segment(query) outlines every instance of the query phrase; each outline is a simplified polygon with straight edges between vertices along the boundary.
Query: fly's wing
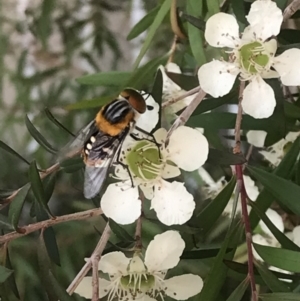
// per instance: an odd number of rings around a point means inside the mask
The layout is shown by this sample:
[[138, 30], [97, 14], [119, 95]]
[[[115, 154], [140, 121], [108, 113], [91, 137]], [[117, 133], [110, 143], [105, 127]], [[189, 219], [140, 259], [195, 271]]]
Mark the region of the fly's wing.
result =
[[111, 165], [115, 156], [122, 144], [125, 138], [129, 131], [129, 127], [122, 131], [119, 135], [115, 136], [111, 136], [99, 131], [95, 136], [95, 141], [92, 145], [92, 148], [90, 149], [85, 161], [86, 167], [85, 171], [84, 190], [84, 196], [89, 199], [94, 197], [100, 190], [103, 183], [106, 178], [109, 168]]
[[89, 124], [79, 131], [78, 135], [60, 150], [60, 153], [58, 159], [60, 163], [63, 159], [64, 159], [72, 157], [78, 153], [79, 154], [83, 148], [85, 142], [93, 133], [97, 131], [94, 120], [92, 120]]

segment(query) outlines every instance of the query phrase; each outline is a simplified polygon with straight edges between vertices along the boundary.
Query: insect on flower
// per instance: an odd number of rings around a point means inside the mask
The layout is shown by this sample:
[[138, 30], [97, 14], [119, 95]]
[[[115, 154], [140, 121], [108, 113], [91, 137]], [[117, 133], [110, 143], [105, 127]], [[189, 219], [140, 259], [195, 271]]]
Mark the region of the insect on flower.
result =
[[[117, 163], [122, 164], [118, 159], [122, 144], [128, 134], [132, 133], [139, 115], [144, 113], [147, 108], [145, 100], [142, 94], [135, 90], [129, 88], [122, 91], [118, 97], [101, 108], [97, 114], [94, 120], [89, 123], [68, 146], [68, 149], [72, 149], [72, 153], [81, 152], [85, 164], [84, 187], [84, 196], [89, 199], [94, 197], [100, 190], [103, 183], [106, 178], [109, 169], [115, 159]], [[142, 129], [138, 128], [139, 131], [144, 132]], [[151, 110], [151, 106], [147, 109]], [[70, 157], [70, 152], [68, 156]]]

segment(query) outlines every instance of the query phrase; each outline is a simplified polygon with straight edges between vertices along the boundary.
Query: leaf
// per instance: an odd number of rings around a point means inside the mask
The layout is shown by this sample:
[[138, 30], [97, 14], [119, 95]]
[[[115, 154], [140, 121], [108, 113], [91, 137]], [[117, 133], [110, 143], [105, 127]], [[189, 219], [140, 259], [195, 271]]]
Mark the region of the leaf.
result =
[[94, 108], [99, 108], [106, 104], [110, 101], [116, 98], [116, 95], [108, 95], [110, 96], [105, 96], [92, 99], [88, 99], [82, 100], [72, 104], [70, 104], [66, 106], [65, 107], [66, 110], [78, 110]]
[[48, 274], [49, 280], [49, 281], [51, 284], [51, 286], [50, 286], [54, 291], [58, 299], [58, 300], [63, 301], [74, 301], [74, 296], [70, 296], [66, 291], [65, 288], [62, 287], [54, 276], [51, 270], [50, 270]]
[[[188, 36], [190, 45], [192, 52], [193, 55], [197, 62], [199, 66], [203, 65], [207, 61], [204, 50], [204, 40], [205, 42], [203, 30], [201, 31], [193, 25], [189, 23], [187, 24], [188, 30]], [[186, 5], [187, 13], [196, 17], [195, 13], [196, 13], [194, 6], [192, 1], [187, 1], [187, 7]]]
[[[300, 43], [293, 43], [295, 44], [281, 45], [278, 47], [276, 52], [276, 56], [283, 53], [285, 51], [289, 49], [296, 48], [300, 49], [298, 48], [300, 48]], [[300, 14], [300, 11], [299, 12]]]
[[245, 16], [247, 15], [245, 8], [245, 2], [240, 0], [231, 0], [232, 5], [232, 9], [234, 14], [239, 22], [240, 22], [246, 25], [248, 22]]
[[160, 6], [158, 6], [154, 8], [147, 14], [136, 24], [134, 26], [129, 33], [127, 37], [127, 39], [128, 41], [133, 39], [140, 35], [143, 32], [149, 28], [149, 27], [153, 22], [160, 8]]
[[30, 180], [33, 193], [37, 202], [41, 207], [48, 215], [49, 217], [53, 217], [48, 207], [46, 198], [43, 186], [35, 161], [34, 161], [30, 164], [29, 173], [29, 180]]
[[131, 76], [131, 72], [125, 71], [110, 71], [108, 72], [103, 72], [87, 75], [77, 78], [77, 80], [80, 84], [87, 85], [93, 85], [107, 87], [120, 87], [125, 86], [125, 84]]
[[111, 219], [109, 220], [109, 224], [112, 230], [116, 235], [118, 238], [124, 242], [132, 242], [134, 241], [133, 237], [131, 237], [126, 230], [124, 230], [121, 226], [116, 223]]
[[[18, 300], [20, 297], [18, 289], [16, 284], [15, 277], [8, 277], [7, 280], [7, 282], [12, 291]], [[8, 248], [6, 248], [6, 268], [10, 269], [8, 270], [13, 270], [12, 267], [10, 257], [10, 253], [8, 252]]]
[[57, 153], [57, 150], [52, 147], [40, 133], [33, 125], [29, 119], [27, 115], [26, 115], [25, 119], [25, 123], [28, 130], [32, 137], [44, 148], [49, 152], [53, 154]]
[[9, 209], [9, 214], [8, 212], [9, 219], [11, 222], [14, 228], [14, 229], [18, 231], [18, 224], [20, 216], [25, 200], [26, 197], [31, 186], [30, 183], [27, 183], [26, 185], [21, 188], [21, 189], [14, 198], [11, 203]]
[[247, 168], [253, 177], [257, 179], [273, 196], [277, 201], [288, 208], [293, 212], [298, 215], [300, 215], [300, 204], [299, 200], [300, 190], [300, 186], [297, 185], [287, 180], [265, 171], [258, 168], [252, 167], [248, 165]]
[[48, 175], [43, 181], [43, 187], [44, 191], [45, 203], [48, 203], [53, 193], [55, 187], [56, 181], [56, 174], [55, 173]]
[[297, 252], [285, 249], [266, 246], [261, 245], [253, 243], [253, 245], [258, 254], [262, 257], [264, 261], [270, 265], [274, 266], [287, 271], [298, 273], [300, 272], [300, 259], [299, 252]]
[[214, 199], [198, 214], [197, 219], [197, 226], [202, 229], [202, 230], [205, 234], [214, 224], [221, 215], [223, 212], [231, 197], [236, 184], [236, 180], [234, 176], [230, 181]]
[[60, 258], [58, 246], [57, 244], [55, 232], [53, 228], [52, 227], [48, 227], [50, 228], [45, 229], [43, 235], [43, 237], [47, 251], [48, 254], [51, 259], [56, 265], [60, 266]]
[[[221, 249], [205, 249], [201, 250], [185, 251], [184, 251], [181, 257], [179, 258], [184, 259], [200, 259], [209, 258], [217, 256], [220, 250]], [[226, 253], [231, 252], [232, 250], [232, 248], [228, 248], [226, 251]]]
[[76, 136], [70, 131], [55, 118], [52, 114], [48, 108], [45, 108], [44, 112], [45, 112], [46, 117], [56, 125], [57, 127], [62, 129], [69, 134], [74, 137]]
[[201, 18], [197, 18], [193, 16], [182, 11], [180, 11], [179, 16], [183, 19], [181, 20], [189, 22], [192, 25], [198, 29], [202, 31], [206, 30], [205, 29], [206, 22], [202, 19]]
[[299, 301], [300, 299], [300, 294], [298, 293], [271, 293], [269, 294], [260, 294], [259, 297], [261, 300], [266, 301]]
[[157, 34], [158, 29], [165, 17], [169, 11], [171, 6], [171, 0], [164, 0], [158, 12], [157, 12], [153, 22], [149, 28], [147, 36], [145, 40], [138, 56], [135, 61], [134, 65], [133, 66], [133, 70], [137, 69], [141, 61], [149, 47], [156, 33]]
[[169, 78], [182, 88], [182, 89], [187, 90], [187, 91], [197, 87], [198, 85], [199, 87], [199, 81], [197, 76], [193, 76], [182, 74], [170, 72], [166, 72]]
[[151, 83], [159, 65], [163, 65], [166, 63], [167, 59], [167, 55], [164, 55], [164, 56], [156, 58], [152, 60], [151, 60], [141, 67], [133, 71], [133, 72], [130, 78], [126, 84], [126, 86], [131, 87], [133, 87], [140, 91], [142, 89], [149, 84], [150, 81]]
[[1, 214], [0, 215], [0, 229], [3, 230], [9, 230], [13, 231], [14, 229], [14, 228], [9, 221], [8, 217]]
[[256, 267], [259, 272], [259, 273], [268, 287], [272, 292], [290, 292], [290, 290], [287, 285], [278, 279], [264, 264], [257, 262], [255, 262]]
[[210, 148], [209, 151], [207, 162], [209, 162], [213, 164], [226, 165], [237, 165], [245, 163], [246, 161], [245, 156], [244, 158], [243, 154], [234, 154], [227, 151], [221, 151], [217, 149], [214, 149]]
[[24, 162], [29, 165], [30, 163], [24, 158], [15, 151], [2, 141], [0, 139], [0, 148], [1, 148], [7, 152], [13, 155], [18, 158]]
[[232, 293], [227, 299], [226, 301], [240, 301], [242, 298], [245, 292], [249, 285], [249, 279], [247, 276], [236, 288]]
[[276, 0], [274, 1], [281, 10], [284, 10], [286, 8], [288, 0]]
[[248, 204], [252, 207], [255, 212], [259, 217], [266, 225], [281, 245], [284, 248], [299, 252], [300, 248], [275, 226], [271, 221], [266, 214], [261, 211], [255, 202], [249, 202]]
[[[300, 138], [297, 138], [284, 157], [277, 168], [275, 170], [273, 174], [284, 178], [288, 178], [289, 177], [298, 157], [300, 149]], [[262, 212], [265, 212], [271, 205], [273, 201], [273, 197], [271, 193], [267, 190], [263, 189], [256, 200], [255, 204], [257, 205]], [[253, 210], [250, 214], [251, 227], [254, 229], [258, 223], [259, 219], [257, 215], [256, 215], [254, 211]]]
[[154, 132], [161, 127], [161, 106], [162, 100], [163, 82], [163, 78], [162, 73], [160, 69], [158, 69], [156, 74], [153, 86], [151, 92], [151, 94], [155, 101], [156, 102], [159, 104], [159, 118], [158, 122], [156, 126], [153, 130], [152, 132]]
[[228, 268], [226, 266], [223, 262], [224, 259], [232, 259], [235, 253], [235, 249], [232, 251], [226, 254], [227, 246], [228, 248], [229, 243], [236, 245], [237, 240], [235, 239], [239, 236], [239, 232], [241, 228], [231, 226], [228, 231], [226, 235], [225, 239], [219, 252], [215, 259], [212, 267], [208, 275], [205, 280], [204, 285], [199, 295], [199, 300], [212, 301], [216, 299], [218, 293], [226, 279], [227, 272]]
[[277, 36], [279, 41], [279, 43], [285, 44], [298, 43], [300, 42], [300, 31], [295, 29], [281, 29], [279, 35]]
[[1, 265], [0, 266], [0, 283], [4, 283], [8, 278], [9, 277], [14, 273], [14, 271], [5, 267]]

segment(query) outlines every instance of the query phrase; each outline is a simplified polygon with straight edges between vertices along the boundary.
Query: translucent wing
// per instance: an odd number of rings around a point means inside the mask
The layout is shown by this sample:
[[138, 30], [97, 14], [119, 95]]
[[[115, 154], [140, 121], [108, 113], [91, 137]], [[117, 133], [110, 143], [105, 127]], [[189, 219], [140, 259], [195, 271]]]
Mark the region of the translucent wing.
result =
[[78, 135], [60, 150], [59, 158], [58, 159], [60, 163], [63, 159], [64, 159], [72, 157], [75, 155], [80, 153], [83, 148], [86, 141], [93, 133], [97, 131], [94, 120], [92, 120], [89, 124], [79, 131]]
[[84, 196], [89, 199], [94, 197], [100, 190], [103, 183], [106, 178], [109, 169], [115, 157], [125, 138], [129, 131], [129, 127], [126, 127], [120, 134], [116, 136], [111, 136], [99, 131], [94, 137], [95, 137], [95, 141], [91, 145], [91, 149], [88, 150], [88, 154], [86, 154], [85, 162], [86, 166], [85, 172], [84, 187]]

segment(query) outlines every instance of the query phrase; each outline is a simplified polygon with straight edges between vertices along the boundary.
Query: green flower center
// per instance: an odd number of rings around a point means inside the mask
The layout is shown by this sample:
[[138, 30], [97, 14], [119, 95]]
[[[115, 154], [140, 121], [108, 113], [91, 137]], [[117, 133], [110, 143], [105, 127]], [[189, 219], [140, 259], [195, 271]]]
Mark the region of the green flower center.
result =
[[155, 286], [155, 278], [153, 275], [146, 273], [142, 273], [144, 274], [131, 274], [126, 276], [122, 276], [120, 280], [120, 283], [123, 288], [130, 291], [132, 293], [130, 294], [141, 293], [146, 293], [150, 290]]
[[133, 176], [140, 178], [144, 180], [154, 180], [159, 174], [162, 168], [162, 164], [159, 150], [156, 144], [146, 140], [144, 140], [137, 143], [129, 152], [126, 157], [127, 164]]
[[264, 50], [264, 46], [260, 43], [256, 41], [245, 45], [241, 47], [240, 51], [239, 49], [240, 55], [240, 63], [244, 69], [252, 74], [255, 74], [262, 71], [263, 68], [267, 65], [269, 61], [269, 57], [267, 54], [263, 53], [265, 49]]

